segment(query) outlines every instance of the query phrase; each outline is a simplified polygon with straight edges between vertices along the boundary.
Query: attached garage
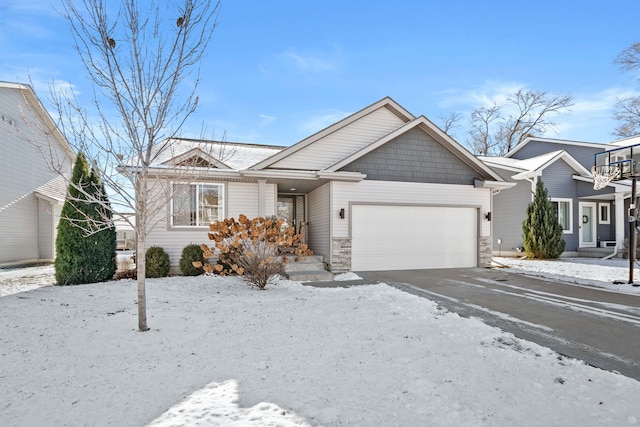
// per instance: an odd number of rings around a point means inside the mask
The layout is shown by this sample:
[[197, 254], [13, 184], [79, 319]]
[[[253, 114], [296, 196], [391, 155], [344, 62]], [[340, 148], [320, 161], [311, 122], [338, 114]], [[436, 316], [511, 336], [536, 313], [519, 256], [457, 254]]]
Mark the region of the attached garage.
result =
[[352, 253], [351, 257], [352, 271], [367, 271], [413, 269], [454, 268], [474, 267], [478, 265], [478, 209], [473, 207], [419, 206], [376, 205], [352, 204], [351, 215]]

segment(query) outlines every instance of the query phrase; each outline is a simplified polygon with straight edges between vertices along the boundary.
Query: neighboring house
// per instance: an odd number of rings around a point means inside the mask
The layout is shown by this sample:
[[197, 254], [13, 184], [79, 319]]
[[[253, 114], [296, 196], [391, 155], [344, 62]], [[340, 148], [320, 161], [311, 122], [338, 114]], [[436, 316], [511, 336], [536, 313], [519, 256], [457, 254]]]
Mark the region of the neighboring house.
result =
[[[279, 147], [182, 140], [173, 141], [171, 158], [163, 158], [155, 166], [166, 175], [168, 165], [178, 170], [186, 160], [195, 158], [200, 166], [196, 182], [174, 182], [174, 190], [180, 190], [147, 238], [147, 246], [160, 245], [169, 253], [172, 265], [177, 265], [181, 251], [187, 244], [207, 242], [208, 223], [225, 217], [278, 215], [304, 233], [311, 250], [323, 257], [330, 270], [335, 272], [377, 270], [489, 266], [491, 262], [491, 193], [512, 186], [422, 115], [417, 118], [388, 96], [288, 148]], [[229, 150], [231, 155], [225, 160], [211, 155], [216, 144]]]
[[615, 147], [604, 144], [531, 137], [526, 139], [503, 157], [478, 157], [508, 182], [517, 183], [514, 187], [496, 194], [493, 201], [493, 242], [494, 254], [511, 255], [521, 253], [523, 243], [522, 236], [522, 223], [526, 216], [526, 209], [533, 199], [537, 179], [542, 180], [557, 211], [559, 221], [564, 230], [565, 254], [575, 256], [580, 254], [605, 255], [623, 247], [624, 239], [628, 234], [626, 216], [630, 194], [630, 186], [628, 181], [613, 182], [602, 190], [594, 191], [591, 169], [594, 164], [595, 154]]
[[69, 176], [75, 156], [67, 141], [60, 132], [31, 87], [25, 84], [0, 82], [0, 145], [2, 153], [0, 157], [0, 237], [2, 243], [0, 247], [0, 265], [5, 265], [51, 261], [55, 258], [55, 243], [57, 226], [67, 189], [67, 183], [64, 177], [50, 169], [49, 164], [53, 161], [60, 170]]
[[135, 224], [135, 214], [131, 213], [115, 213], [113, 216], [113, 220], [116, 230], [117, 246], [117, 250], [134, 250], [136, 246], [137, 238], [136, 232], [134, 228]]

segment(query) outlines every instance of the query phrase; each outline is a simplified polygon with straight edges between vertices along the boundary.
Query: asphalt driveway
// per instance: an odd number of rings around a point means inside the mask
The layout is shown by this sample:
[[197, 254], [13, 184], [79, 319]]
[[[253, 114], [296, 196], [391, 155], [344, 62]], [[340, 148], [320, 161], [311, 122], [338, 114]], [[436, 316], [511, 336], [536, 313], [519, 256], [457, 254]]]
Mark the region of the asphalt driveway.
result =
[[512, 333], [518, 337], [529, 340], [553, 349], [563, 355], [579, 359], [593, 366], [612, 371], [640, 380], [640, 296], [617, 293], [601, 289], [512, 273], [499, 269], [470, 268], [465, 269], [408, 270], [404, 271], [369, 272], [356, 272], [368, 283], [383, 282], [410, 293], [431, 299], [451, 311], [466, 317], [479, 317], [486, 323]]

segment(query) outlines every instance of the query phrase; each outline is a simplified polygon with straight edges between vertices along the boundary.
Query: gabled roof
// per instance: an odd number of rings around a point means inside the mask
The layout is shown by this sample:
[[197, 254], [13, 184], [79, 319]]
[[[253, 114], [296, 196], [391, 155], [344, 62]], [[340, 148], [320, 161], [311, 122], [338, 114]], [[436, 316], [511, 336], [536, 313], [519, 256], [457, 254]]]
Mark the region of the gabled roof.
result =
[[577, 174], [587, 177], [591, 177], [591, 173], [574, 158], [570, 154], [563, 150], [557, 150], [543, 155], [521, 160], [505, 157], [488, 157], [480, 156], [479, 159], [488, 166], [498, 168], [509, 170], [516, 173], [511, 177], [514, 179], [525, 179], [540, 175], [543, 170], [561, 159], [568, 164]]
[[184, 162], [198, 157], [210, 165], [220, 169], [235, 170], [243, 170], [254, 164], [263, 160], [281, 151], [285, 147], [219, 141], [203, 140], [183, 138], [174, 138], [163, 142], [154, 147], [154, 153], [155, 159], [152, 166], [179, 165]]
[[453, 154], [474, 170], [481, 174], [483, 178], [500, 181], [504, 180], [453, 139], [441, 130], [424, 116], [421, 116], [407, 123], [337, 162], [324, 170], [334, 172], [360, 158], [374, 150], [414, 128], [418, 128], [431, 136], [432, 138], [445, 147]]
[[527, 138], [510, 150], [504, 157], [512, 157], [514, 154], [533, 141], [543, 142], [556, 144], [561, 145], [569, 145], [603, 149], [607, 146], [601, 143], [568, 140], [534, 137], [527, 137]]
[[54, 138], [72, 160], [75, 160], [75, 153], [64, 135], [60, 131], [48, 112], [35, 93], [31, 86], [27, 84], [6, 82], [0, 80], [0, 88], [3, 88], [17, 90], [21, 92], [33, 113], [41, 117], [46, 128], [46, 129]]
[[[278, 168], [277, 163], [291, 157], [318, 142], [347, 129], [351, 125], [382, 109], [392, 114], [396, 117], [397, 123], [387, 125], [395, 128], [416, 118], [402, 106], [389, 97], [386, 97], [324, 129], [308, 137], [272, 156], [252, 166], [252, 169], [266, 169], [270, 167]], [[331, 151], [334, 155], [334, 159], [325, 164], [324, 167], [305, 167], [305, 165], [301, 165], [300, 169], [308, 169], [321, 170], [350, 153], [368, 144], [371, 140], [353, 138], [348, 140], [348, 144], [344, 142], [337, 144], [335, 148], [346, 151], [346, 153], [341, 153], [336, 150], [326, 150], [325, 152]], [[375, 129], [380, 136], [391, 130], [388, 126], [387, 128]], [[372, 138], [368, 135], [363, 137]]]
[[212, 167], [220, 169], [231, 169], [230, 167], [214, 157], [210, 153], [204, 152], [200, 147], [196, 147], [186, 152], [178, 155], [170, 159], [166, 160], [163, 164], [173, 166], [187, 166], [189, 165], [199, 167]]

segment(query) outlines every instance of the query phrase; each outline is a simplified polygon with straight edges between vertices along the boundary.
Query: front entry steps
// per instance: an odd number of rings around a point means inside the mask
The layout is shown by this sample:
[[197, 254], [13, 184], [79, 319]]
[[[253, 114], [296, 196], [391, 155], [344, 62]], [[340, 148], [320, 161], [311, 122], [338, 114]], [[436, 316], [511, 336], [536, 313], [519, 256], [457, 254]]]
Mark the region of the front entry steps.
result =
[[310, 255], [312, 256], [299, 257], [298, 262], [294, 262], [295, 256], [289, 256], [289, 261], [285, 266], [285, 275], [289, 280], [296, 281], [329, 281], [333, 279], [333, 274], [325, 269], [325, 265], [323, 261], [323, 257], [319, 255]]

